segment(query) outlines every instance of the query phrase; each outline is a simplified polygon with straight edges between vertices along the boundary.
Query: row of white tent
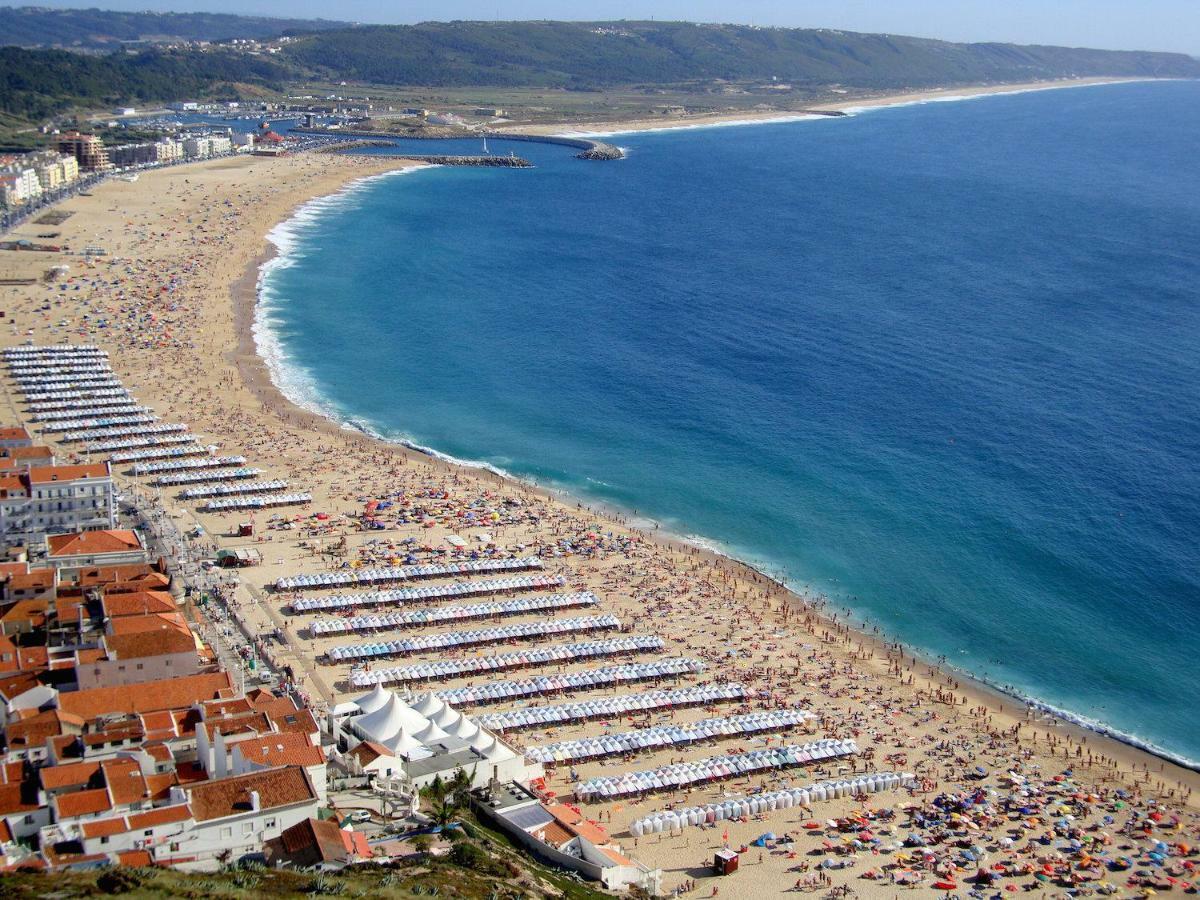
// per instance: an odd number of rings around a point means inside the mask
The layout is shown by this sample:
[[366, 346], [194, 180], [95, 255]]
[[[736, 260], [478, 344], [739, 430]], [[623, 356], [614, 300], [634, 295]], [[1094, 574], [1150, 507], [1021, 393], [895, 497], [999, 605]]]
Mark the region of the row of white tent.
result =
[[847, 779], [821, 781], [802, 788], [797, 787], [749, 796], [740, 796], [701, 806], [658, 812], [633, 821], [628, 829], [634, 838], [653, 833], [671, 832], [726, 820], [735, 820], [776, 810], [809, 807], [813, 801], [824, 801], [910, 787], [916, 780], [911, 773], [884, 772], [867, 774]]
[[117, 463], [165, 459], [173, 459], [210, 454], [210, 449], [197, 444], [192, 443], [178, 446], [160, 445], [152, 448], [138, 449], [113, 454], [110, 458], [110, 462]]
[[348, 645], [331, 648], [327, 655], [331, 661], [338, 662], [388, 656], [404, 655], [432, 650], [439, 650], [498, 643], [519, 639], [543, 637], [552, 635], [618, 629], [621, 621], [611, 613], [604, 615], [516, 624], [471, 631], [454, 631], [370, 644]]
[[163, 475], [155, 478], [153, 483], [158, 486], [171, 486], [229, 480], [242, 480], [256, 477], [262, 474], [261, 469], [244, 467], [238, 468], [199, 469]]
[[480, 705], [502, 702], [534, 696], [543, 696], [567, 692], [571, 693], [619, 684], [626, 684], [704, 672], [704, 662], [690, 658], [668, 658], [648, 663], [636, 663], [565, 673], [554, 673], [523, 680], [486, 682], [438, 692], [442, 699], [457, 706]]
[[77, 415], [81, 413], [90, 414], [94, 411], [109, 408], [125, 408], [132, 407], [141, 408], [136, 400], [127, 390], [114, 396], [96, 396], [70, 397], [29, 402], [28, 407], [31, 413], [43, 414], [50, 413]]
[[106, 377], [114, 375], [109, 365], [103, 362], [65, 361], [60, 363], [31, 363], [18, 366], [10, 366], [9, 373], [17, 383], [36, 382], [51, 378], [77, 377]]
[[350, 683], [355, 687], [367, 687], [376, 684], [442, 679], [571, 661], [630, 653], [651, 652], [663, 649], [663, 640], [655, 636], [627, 636], [612, 639], [537, 647], [505, 654], [421, 663], [407, 666], [352, 673]]
[[[128, 414], [121, 414], [104, 417], [67, 419], [63, 418], [47, 421], [42, 427], [45, 432], [78, 431], [82, 429], [109, 429], [121, 426], [140, 425], [152, 423], [158, 418], [148, 412], [136, 412]], [[97, 435], [85, 432], [85, 438], [100, 436], [110, 436], [106, 434]]]
[[311, 633], [316, 636], [342, 633], [387, 630], [438, 624], [445, 622], [527, 614], [537, 612], [598, 605], [599, 599], [591, 592], [574, 593], [459, 606], [448, 606], [414, 610], [408, 612], [359, 616], [314, 621], [310, 627]]
[[185, 459], [137, 464], [133, 468], [133, 475], [142, 475], [210, 468], [215, 469], [230, 467], [243, 466], [247, 461], [246, 456], [239, 456], [209, 457], [202, 459]]
[[401, 605], [409, 602], [467, 597], [519, 590], [544, 589], [562, 586], [566, 580], [560, 576], [532, 575], [472, 581], [446, 585], [427, 585], [422, 587], [330, 595], [296, 600], [291, 603], [291, 610], [296, 613], [330, 609], [351, 609], [364, 606]]
[[681, 746], [721, 737], [736, 737], [782, 731], [796, 726], [812, 718], [812, 714], [797, 710], [779, 710], [755, 712], [727, 717], [707, 719], [687, 724], [667, 724], [615, 734], [566, 741], [528, 748], [524, 754], [530, 759], [544, 764], [571, 763], [658, 748]]
[[38, 345], [27, 344], [4, 349], [3, 355], [6, 360], [17, 360], [31, 358], [50, 357], [57, 358], [73, 356], [107, 357], [107, 352], [96, 345], [88, 344], [72, 344]]
[[185, 432], [189, 430], [187, 425], [182, 423], [171, 423], [153, 424], [155, 417], [151, 417], [151, 422], [145, 424], [122, 427], [109, 427], [86, 429], [67, 432], [61, 439], [65, 441], [91, 440], [105, 440], [121, 438], [137, 438], [147, 436], [154, 436], [175, 434]]
[[467, 574], [542, 568], [542, 562], [537, 556], [520, 558], [469, 560], [440, 564], [429, 564], [351, 569], [335, 572], [279, 578], [275, 586], [278, 591], [312, 589], [430, 577], [454, 576]]
[[309, 503], [313, 500], [312, 494], [307, 492], [297, 493], [238, 496], [213, 499], [209, 501], [201, 508], [206, 511], [216, 511], [251, 508], [258, 509], [289, 505], [299, 505]]
[[234, 484], [207, 484], [202, 486], [190, 488], [183, 492], [183, 496], [188, 499], [239, 494], [266, 493], [284, 490], [288, 487], [288, 483], [285, 479], [253, 482], [241, 482]]
[[574, 785], [574, 794], [579, 801], [604, 800], [708, 783], [852, 755], [858, 751], [854, 740], [826, 739], [800, 745], [788, 745], [671, 764], [650, 770], [635, 771], [595, 778]]
[[45, 411], [31, 410], [32, 419], [39, 422], [61, 422], [65, 420], [91, 421], [91, 419], [79, 420], [81, 414], [91, 417], [122, 416], [152, 413], [151, 408], [139, 405], [131, 399], [120, 403], [104, 402], [94, 405], [73, 405]]
[[130, 397], [129, 391], [122, 387], [105, 387], [99, 388], [43, 391], [37, 392], [26, 392], [25, 401], [34, 404], [44, 404], [56, 402], [72, 402], [83, 399], [108, 399]]
[[121, 382], [116, 377], [97, 373], [93, 375], [63, 376], [51, 376], [29, 379], [19, 379], [19, 388], [26, 394], [57, 390], [112, 389], [121, 388]]
[[484, 715], [478, 719], [483, 726], [497, 731], [550, 726], [601, 719], [618, 719], [623, 716], [665, 709], [712, 705], [743, 700], [746, 696], [745, 687], [737, 683], [714, 683], [669, 690], [659, 690], [643, 693], [593, 699], [554, 706], [526, 708]]
[[165, 434], [167, 435], [138, 437], [92, 443], [87, 444], [84, 449], [89, 452], [120, 451], [153, 447], [162, 447], [193, 442], [194, 438], [189, 434]]

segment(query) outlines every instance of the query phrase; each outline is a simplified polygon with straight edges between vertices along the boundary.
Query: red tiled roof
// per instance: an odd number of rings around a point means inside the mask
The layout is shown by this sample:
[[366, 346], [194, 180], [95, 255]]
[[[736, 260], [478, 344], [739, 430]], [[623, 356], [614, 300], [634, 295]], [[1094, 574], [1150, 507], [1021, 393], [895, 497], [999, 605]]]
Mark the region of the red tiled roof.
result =
[[342, 836], [343, 832], [332, 820], [322, 820], [308, 818], [290, 827], [280, 834], [280, 843], [287, 854], [292, 856], [314, 850], [322, 861], [342, 860], [347, 850]]
[[0, 440], [32, 440], [31, 435], [25, 427], [21, 426], [5, 426], [0, 428]]
[[197, 823], [246, 812], [250, 809], [250, 792], [255, 791], [259, 794], [261, 810], [267, 810], [318, 799], [316, 793], [303, 768], [287, 767], [199, 783], [189, 789], [191, 807]]
[[117, 687], [99, 688], [60, 694], [58, 698], [59, 708], [89, 720], [104, 714], [117, 712], [138, 713], [187, 708], [197, 702], [215, 698], [223, 692], [235, 690], [232, 676], [226, 671], [193, 675]]
[[322, 749], [311, 744], [305, 735], [290, 733], [265, 735], [261, 737], [240, 741], [233, 745], [247, 761], [269, 766], [309, 766], [318, 765], [324, 762], [325, 756]]
[[143, 850], [128, 850], [117, 852], [117, 858], [119, 865], [134, 867], [147, 867], [151, 865], [153, 861], [150, 852]]
[[78, 786], [87, 784], [101, 772], [100, 762], [85, 761], [42, 767], [38, 773], [43, 790], [53, 790], [64, 787]]
[[131, 828], [143, 829], [185, 821], [193, 817], [191, 809], [187, 804], [177, 804], [169, 806], [161, 807], [126, 816]]
[[31, 467], [28, 471], [27, 476], [31, 484], [40, 484], [94, 478], [104, 478], [110, 475], [108, 463], [93, 463], [95, 464], [50, 466], [42, 467]]
[[98, 788], [60, 795], [52, 801], [57, 806], [57, 820], [88, 815], [92, 815], [112, 809], [112, 803], [106, 789]]
[[382, 745], [376, 742], [367, 740], [359, 744], [348, 754], [353, 757], [358, 761], [360, 765], [367, 765], [379, 758], [395, 756], [396, 755]]
[[26, 782], [0, 785], [0, 815], [10, 815], [20, 813], [28, 813], [41, 808], [36, 795], [36, 791], [30, 783]]
[[135, 532], [127, 530], [98, 530], [51, 536], [46, 538], [48, 557], [55, 558], [135, 551], [143, 549], [141, 543]]
[[127, 593], [107, 594], [102, 598], [101, 603], [104, 615], [111, 618], [133, 616], [143, 616], [155, 613], [175, 613], [178, 607], [173, 597], [167, 592], [146, 590], [148, 591], [132, 591]]
[[86, 839], [102, 837], [125, 833], [131, 830], [124, 816], [85, 822], [81, 826], [81, 834]]
[[191, 635], [172, 630], [162, 630], [137, 633], [104, 636], [103, 641], [110, 658], [121, 659], [134, 659], [195, 652], [195, 642]]

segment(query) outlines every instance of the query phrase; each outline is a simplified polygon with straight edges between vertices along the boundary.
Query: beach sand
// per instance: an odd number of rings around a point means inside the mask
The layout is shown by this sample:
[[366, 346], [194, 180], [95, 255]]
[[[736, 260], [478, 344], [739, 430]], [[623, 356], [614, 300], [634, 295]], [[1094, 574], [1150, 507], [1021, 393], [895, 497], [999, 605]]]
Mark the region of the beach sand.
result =
[[[317, 707], [364, 693], [347, 686], [348, 668], [317, 661], [329, 647], [356, 637], [312, 639], [306, 628], [316, 616], [285, 613], [290, 598], [269, 590], [279, 576], [328, 571], [350, 559], [389, 561], [403, 556], [405, 537], [436, 548], [455, 533], [477, 546], [465, 512], [496, 509], [485, 529], [505, 552], [542, 554], [546, 573], [563, 576], [568, 590], [592, 590], [601, 598], [600, 610], [562, 610], [556, 618], [614, 612], [631, 633], [662, 636], [665, 655], [703, 659], [707, 672], [677, 682], [738, 681], [753, 692], [751, 703], [639, 716], [636, 723], [681, 722], [796, 704], [819, 715], [815, 725], [784, 737], [795, 743], [826, 737], [855, 738], [861, 753], [840, 763], [852, 771], [910, 771], [927, 780], [929, 792], [871, 794], [868, 806], [897, 812], [871, 825], [883, 843], [848, 856], [828, 852], [843, 839], [800, 828], [865, 808], [850, 798], [766, 814], [762, 820], [640, 838], [627, 834], [630, 820], [673, 805], [695, 805], [781, 781], [798, 784], [838, 774], [838, 765], [618, 803], [587, 806], [640, 862], [663, 869], [667, 891], [697, 879], [696, 895], [748, 896], [789, 890], [826, 856], [855, 865], [825, 872], [830, 882], [870, 896], [896, 896], [899, 886], [861, 877], [903, 857], [892, 845], [919, 827], [898, 810], [910, 803], [926, 804], [939, 793], [994, 789], [997, 803], [1017, 789], [1004, 773], [1017, 772], [1040, 819], [1000, 813], [961, 829], [963, 841], [988, 847], [988, 864], [1039, 865], [1071, 834], [1111, 834], [1111, 852], [1135, 856], [1153, 840], [1196, 842], [1198, 775], [1125, 745], [1045, 716], [851, 627], [846, 613], [795, 595], [735, 561], [632, 528], [625, 521], [481, 470], [462, 468], [364, 435], [292, 405], [275, 388], [250, 336], [259, 266], [273, 253], [266, 233], [307, 199], [334, 193], [352, 180], [412, 165], [398, 160], [303, 154], [274, 160], [237, 157], [143, 173], [136, 184], [114, 179], [61, 206], [72, 213], [57, 240], [73, 248], [102, 245], [107, 257], [0, 251], [0, 278], [39, 277], [54, 264], [72, 267], [65, 282], [0, 287], [6, 319], [3, 344], [93, 342], [105, 347], [127, 386], [165, 421], [186, 421], [202, 439], [315, 496], [309, 507], [280, 510], [286, 518], [303, 517], [292, 530], [269, 529], [270, 512], [255, 516], [257, 537], [230, 537], [247, 513], [206, 514], [163, 491], [161, 501], [182, 532], [200, 524], [207, 534], [171, 555], [248, 545], [262, 551], [263, 566], [243, 570], [228, 602], [252, 633], [283, 631], [288, 643], [270, 650], [279, 665], [290, 665]], [[762, 739], [725, 740], [575, 767], [582, 779], [765, 746]], [[726, 829], [735, 849], [766, 831], [799, 833], [793, 855], [777, 847], [747, 852], [735, 877], [711, 879], [706, 868]], [[402, 492], [409, 503], [395, 506], [417, 521], [361, 532], [357, 517], [366, 502]], [[635, 727], [629, 719], [513, 734], [511, 741], [526, 745]], [[643, 655], [498, 673], [503, 680], [656, 658]], [[380, 663], [377, 667], [513, 651], [507, 644], [448, 654], [426, 654]], [[160, 502], [148, 479], [133, 479], [119, 466], [123, 489], [149, 503]], [[961, 836], [949, 827], [931, 865], [944, 866]], [[1151, 800], [1165, 813], [1148, 837], [1140, 831]], [[26, 420], [10, 389], [3, 396], [5, 421]], [[562, 766], [547, 786], [565, 797], [571, 789]], [[486, 621], [412, 630], [419, 633], [488, 627]], [[590, 698], [652, 690], [647, 684], [587, 694]], [[29, 238], [46, 227], [28, 223], [13, 234]], [[1023, 887], [1036, 884], [1029, 873], [1006, 880]], [[1069, 813], [1076, 819], [1055, 832], [1054, 823]], [[503, 624], [537, 621], [538, 616], [516, 616]], [[977, 764], [990, 773], [980, 780], [970, 774]], [[466, 685], [471, 679], [451, 679], [438, 687]], [[489, 714], [517, 705], [478, 707]], [[1127, 872], [1107, 879], [1123, 888]], [[924, 892], [938, 876], [922, 874]], [[555, 644], [592, 637], [554, 637]], [[1129, 792], [1119, 806], [1114, 790]]]

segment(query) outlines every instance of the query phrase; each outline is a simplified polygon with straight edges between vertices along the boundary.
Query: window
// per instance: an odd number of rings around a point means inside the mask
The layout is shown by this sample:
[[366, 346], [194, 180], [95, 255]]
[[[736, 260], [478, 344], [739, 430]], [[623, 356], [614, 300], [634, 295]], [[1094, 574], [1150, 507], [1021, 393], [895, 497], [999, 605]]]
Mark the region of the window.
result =
[[265, 829], [272, 829], [276, 827], [276, 818], [268, 818], [265, 822]]
[[243, 834], [248, 835], [253, 833], [253, 828], [254, 822], [248, 821], [243, 823]]
[[107, 836], [102, 836], [100, 840], [101, 845], [102, 844], [107, 844], [110, 842], [110, 838]]
[[143, 833], [145, 837], [150, 837], [154, 834], [152, 829], [148, 829], [143, 832]]
[[232, 836], [232, 827], [222, 827], [219, 834], [221, 839], [230, 839]]
[[136, 670], [141, 670], [144, 668], [144, 664], [140, 663], [136, 664]]

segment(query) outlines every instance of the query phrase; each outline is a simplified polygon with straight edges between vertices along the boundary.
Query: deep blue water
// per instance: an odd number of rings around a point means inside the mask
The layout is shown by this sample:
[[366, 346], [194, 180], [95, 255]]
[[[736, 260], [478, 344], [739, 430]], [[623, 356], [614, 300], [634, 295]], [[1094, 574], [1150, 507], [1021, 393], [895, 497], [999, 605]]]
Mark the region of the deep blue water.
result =
[[846, 119], [620, 136], [630, 158], [620, 163], [582, 163], [559, 147], [513, 145], [538, 166], [532, 170], [436, 169], [374, 181], [337, 200], [316, 203], [280, 234], [285, 261], [266, 276], [263, 295], [290, 390], [377, 431], [629, 509], [830, 595], [914, 646], [1045, 701], [1200, 760], [1196, 631], [1200, 611], [1200, 83], [1158, 83], [1063, 90], [872, 111]]

